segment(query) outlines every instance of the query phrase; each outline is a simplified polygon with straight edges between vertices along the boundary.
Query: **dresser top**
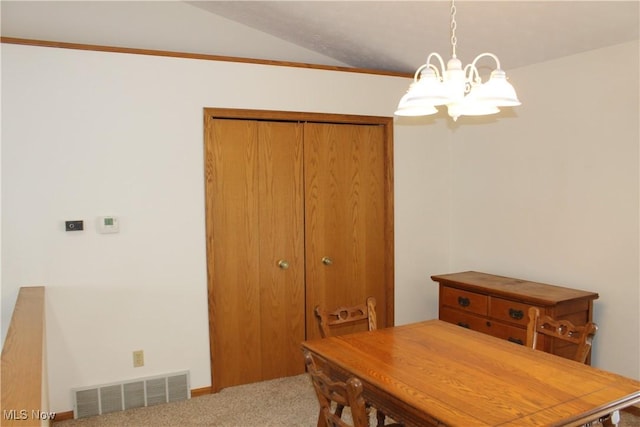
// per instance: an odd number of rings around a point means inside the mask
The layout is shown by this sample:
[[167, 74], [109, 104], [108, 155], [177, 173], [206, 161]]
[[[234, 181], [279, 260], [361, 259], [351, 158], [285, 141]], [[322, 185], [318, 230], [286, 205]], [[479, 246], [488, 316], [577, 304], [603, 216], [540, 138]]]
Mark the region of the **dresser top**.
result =
[[593, 300], [599, 297], [597, 293], [541, 283], [473, 271], [430, 276], [433, 280], [442, 284], [483, 294], [502, 296], [514, 299], [529, 301], [544, 305], [554, 305], [560, 302], [579, 299], [588, 299]]

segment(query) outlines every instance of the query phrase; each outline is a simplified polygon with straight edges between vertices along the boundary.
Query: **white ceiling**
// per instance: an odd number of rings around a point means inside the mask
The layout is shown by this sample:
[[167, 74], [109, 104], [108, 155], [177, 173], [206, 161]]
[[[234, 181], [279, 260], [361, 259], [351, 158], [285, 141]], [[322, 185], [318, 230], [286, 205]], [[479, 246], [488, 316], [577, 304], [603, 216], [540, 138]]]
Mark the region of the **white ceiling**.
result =
[[[2, 1], [0, 5], [2, 36], [54, 41], [162, 50], [332, 65], [412, 73], [425, 60], [428, 53], [436, 51], [447, 61], [451, 53], [450, 36], [450, 1], [92, 1]], [[503, 68], [507, 70], [611, 45], [639, 39], [640, 1], [476, 1], [457, 1], [457, 56], [466, 64], [477, 55], [489, 51], [499, 56]]]

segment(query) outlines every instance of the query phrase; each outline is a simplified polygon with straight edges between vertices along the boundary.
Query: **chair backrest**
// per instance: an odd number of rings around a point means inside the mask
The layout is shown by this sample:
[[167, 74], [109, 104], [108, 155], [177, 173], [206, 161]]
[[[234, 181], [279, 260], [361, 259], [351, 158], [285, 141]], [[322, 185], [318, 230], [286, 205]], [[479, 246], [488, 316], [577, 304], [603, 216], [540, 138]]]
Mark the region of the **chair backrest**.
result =
[[[369, 418], [367, 413], [365, 401], [362, 396], [363, 386], [361, 382], [358, 378], [352, 377], [345, 382], [334, 381], [327, 376], [317, 365], [313, 357], [309, 352], [305, 351], [304, 355], [307, 371], [311, 376], [313, 385], [320, 405], [320, 411], [326, 422], [326, 427], [369, 427]], [[341, 417], [342, 409], [336, 413], [337, 407], [341, 408], [350, 407], [353, 424], [347, 424]]]
[[574, 360], [581, 363], [585, 363], [592, 345], [593, 338], [598, 329], [596, 323], [590, 322], [578, 327], [568, 320], [557, 320], [547, 315], [541, 315], [539, 310], [535, 307], [530, 307], [529, 312], [529, 321], [527, 331], [527, 346], [536, 349], [538, 341], [538, 335], [541, 334], [575, 344], [577, 348]]
[[319, 323], [321, 336], [325, 338], [333, 335], [332, 331], [332, 327], [360, 321], [367, 320], [369, 331], [377, 329], [376, 308], [376, 301], [374, 297], [368, 297], [364, 304], [348, 307], [339, 307], [330, 311], [324, 310], [319, 306], [315, 306], [315, 313]]

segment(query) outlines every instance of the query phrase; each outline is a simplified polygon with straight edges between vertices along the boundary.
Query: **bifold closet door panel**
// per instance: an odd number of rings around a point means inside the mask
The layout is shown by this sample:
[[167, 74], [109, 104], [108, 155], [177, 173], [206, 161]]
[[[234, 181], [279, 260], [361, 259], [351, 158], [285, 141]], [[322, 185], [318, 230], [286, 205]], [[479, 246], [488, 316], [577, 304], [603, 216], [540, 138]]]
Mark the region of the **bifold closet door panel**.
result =
[[264, 380], [304, 373], [304, 361], [300, 346], [305, 337], [304, 227], [303, 166], [302, 124], [279, 122], [258, 122], [259, 165], [260, 279], [260, 312], [261, 326], [262, 376]]
[[213, 317], [211, 346], [215, 380], [218, 389], [233, 385], [261, 381], [260, 318], [255, 313], [260, 313], [259, 238], [258, 158], [257, 129], [255, 122], [238, 120], [212, 120], [207, 147], [211, 154], [211, 176], [207, 190], [207, 201], [210, 205], [208, 222], [211, 232], [209, 267]]
[[304, 372], [299, 346], [304, 337], [304, 287], [302, 191], [302, 140], [301, 125], [294, 123], [274, 123], [249, 120], [211, 119], [207, 147], [211, 160], [211, 176], [208, 180], [207, 191], [209, 240], [209, 275], [211, 318], [211, 341], [214, 388], [218, 390], [228, 386], [248, 383]]
[[[305, 178], [305, 216], [307, 307], [307, 319], [314, 319], [313, 309], [316, 304], [326, 307], [362, 304], [368, 295], [377, 298], [377, 318], [380, 327], [384, 327], [386, 318], [385, 295], [385, 261], [385, 161], [384, 127], [377, 125], [363, 125], [316, 123], [306, 123], [304, 128]], [[307, 339], [319, 337], [317, 322], [307, 321]], [[342, 331], [342, 333], [352, 332], [358, 329]]]

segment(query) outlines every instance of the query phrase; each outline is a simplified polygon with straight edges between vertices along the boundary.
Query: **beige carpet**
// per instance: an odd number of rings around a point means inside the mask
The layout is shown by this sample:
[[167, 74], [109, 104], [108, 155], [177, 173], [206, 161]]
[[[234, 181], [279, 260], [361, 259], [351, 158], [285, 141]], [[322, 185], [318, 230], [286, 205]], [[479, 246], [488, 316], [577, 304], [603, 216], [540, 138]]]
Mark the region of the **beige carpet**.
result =
[[169, 426], [173, 427], [210, 426], [223, 427], [284, 426], [316, 426], [319, 406], [308, 375], [304, 375], [227, 388], [218, 393], [198, 397], [185, 401], [175, 402], [102, 415], [95, 417], [56, 422], [54, 427], [94, 426], [99, 427], [152, 427]]
[[[56, 422], [53, 427], [159, 427], [163, 426], [180, 427], [214, 426], [221, 427], [313, 427], [317, 426], [318, 404], [309, 377], [305, 374], [298, 376], [227, 388], [216, 394], [206, 395], [188, 400], [135, 409], [76, 420]], [[620, 427], [640, 427], [640, 410], [634, 410], [634, 413], [623, 412]]]

